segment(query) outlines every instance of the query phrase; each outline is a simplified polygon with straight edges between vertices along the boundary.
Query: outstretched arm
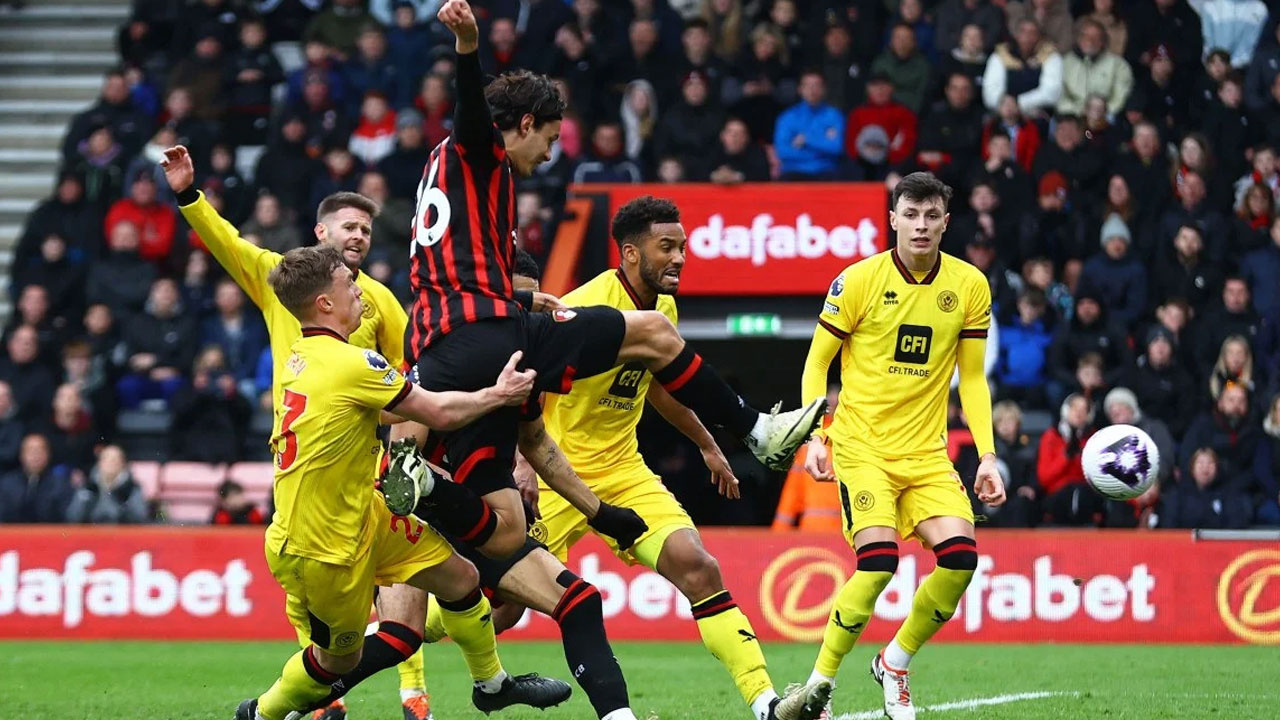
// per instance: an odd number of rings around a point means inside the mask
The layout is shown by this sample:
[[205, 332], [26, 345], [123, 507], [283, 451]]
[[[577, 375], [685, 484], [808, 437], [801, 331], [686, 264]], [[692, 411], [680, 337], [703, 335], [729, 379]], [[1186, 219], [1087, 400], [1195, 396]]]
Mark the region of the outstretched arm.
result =
[[512, 406], [522, 404], [532, 389], [536, 373], [532, 370], [519, 371], [515, 368], [523, 354], [517, 350], [507, 363], [494, 386], [473, 392], [431, 392], [406, 381], [406, 390], [384, 409], [389, 412], [438, 430], [451, 430], [459, 428], [502, 406]]
[[487, 148], [493, 144], [493, 122], [484, 93], [484, 79], [478, 55], [478, 27], [472, 10], [465, 0], [448, 0], [439, 10], [436, 17], [455, 34], [455, 48], [457, 55], [456, 83], [457, 89], [453, 134], [457, 143], [463, 147], [472, 149]]

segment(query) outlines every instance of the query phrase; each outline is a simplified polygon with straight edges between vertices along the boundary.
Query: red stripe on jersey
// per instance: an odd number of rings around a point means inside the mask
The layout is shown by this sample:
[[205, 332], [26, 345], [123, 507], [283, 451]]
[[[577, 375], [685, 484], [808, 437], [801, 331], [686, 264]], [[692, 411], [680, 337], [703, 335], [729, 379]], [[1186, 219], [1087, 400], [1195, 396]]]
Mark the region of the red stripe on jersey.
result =
[[[503, 273], [504, 285], [504, 297], [513, 297], [512, 272], [514, 265], [515, 243], [515, 236], [512, 234], [512, 242], [507, 245], [506, 262], [507, 272]], [[517, 218], [515, 206], [515, 197], [514, 178], [507, 186], [507, 203], [506, 214], [512, 231], [516, 230]], [[505, 158], [505, 150], [502, 154]]]
[[850, 334], [842, 330], [821, 319], [818, 320], [819, 325], [836, 337], [842, 340], [847, 338]]
[[[471, 250], [473, 257], [476, 287], [483, 293], [488, 290], [487, 264], [485, 258], [479, 211], [478, 190], [470, 166], [465, 162], [460, 162], [459, 166], [462, 172], [467, 205]], [[467, 322], [472, 322], [477, 319], [475, 300], [471, 292], [462, 292], [463, 312]]]
[[[499, 276], [505, 277], [506, 254], [505, 249], [507, 242], [500, 227], [498, 219], [498, 203], [503, 175], [503, 166], [499, 163], [490, 174], [488, 179], [487, 210], [492, 235], [491, 239]], [[485, 288], [488, 294], [496, 294], [503, 286], [494, 289], [491, 285]], [[490, 280], [486, 274], [486, 281]], [[495, 306], [501, 303], [495, 302]]]
[[459, 483], [464, 483], [467, 476], [478, 462], [485, 459], [493, 459], [496, 455], [496, 447], [492, 446], [486, 446], [473, 451], [458, 467], [457, 471], [453, 475], [453, 481]]
[[[440, 241], [446, 273], [451, 286], [456, 290], [460, 287], [453, 250], [453, 235], [451, 227], [447, 227]], [[447, 166], [449, 139], [441, 143], [440, 164], [438, 170], [438, 186], [443, 193], [448, 194], [447, 179]], [[441, 304], [440, 313], [440, 335], [447, 334], [451, 329], [451, 320], [448, 305], [448, 299], [442, 287], [437, 286]], [[432, 277], [440, 278], [433, 267]], [[460, 160], [459, 164], [465, 169], [465, 163]], [[463, 149], [458, 146], [459, 157]]]
[[960, 332], [959, 337], [962, 339], [982, 339], [988, 337], [988, 331], [984, 329], [965, 329]]

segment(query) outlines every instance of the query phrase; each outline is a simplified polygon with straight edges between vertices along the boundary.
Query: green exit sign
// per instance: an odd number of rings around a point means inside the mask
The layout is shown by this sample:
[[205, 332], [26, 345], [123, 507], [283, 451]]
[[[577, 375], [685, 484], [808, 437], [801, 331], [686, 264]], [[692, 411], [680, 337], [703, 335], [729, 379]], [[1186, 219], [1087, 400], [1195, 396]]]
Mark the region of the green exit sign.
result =
[[768, 313], [729, 314], [726, 319], [726, 328], [728, 333], [733, 336], [775, 336], [780, 334], [782, 329], [782, 321], [780, 315]]

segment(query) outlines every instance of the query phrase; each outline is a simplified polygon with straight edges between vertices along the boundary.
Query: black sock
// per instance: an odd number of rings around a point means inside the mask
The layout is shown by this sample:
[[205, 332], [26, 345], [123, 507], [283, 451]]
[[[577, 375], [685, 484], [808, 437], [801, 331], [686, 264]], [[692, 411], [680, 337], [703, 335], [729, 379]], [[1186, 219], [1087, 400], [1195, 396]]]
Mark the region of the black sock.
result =
[[751, 407], [717, 374], [715, 370], [686, 344], [673, 361], [666, 366], [653, 372], [654, 376], [673, 397], [694, 411], [705, 424], [723, 426], [739, 438], [745, 438], [755, 425], [759, 412]]
[[422, 637], [410, 628], [402, 624], [390, 621], [382, 621], [376, 634], [365, 638], [362, 655], [356, 667], [332, 683], [333, 690], [329, 696], [311, 706], [308, 711], [326, 707], [349, 692], [351, 688], [371, 676], [383, 670], [397, 665], [411, 657], [422, 643]]
[[484, 500], [462, 484], [438, 478], [430, 494], [420, 499], [414, 514], [429, 521], [433, 525], [462, 541], [477, 547], [485, 544], [497, 529], [498, 519]]
[[560, 627], [565, 657], [571, 672], [588, 697], [599, 718], [612, 712], [630, 705], [626, 683], [608, 640], [604, 626], [601, 595], [597, 589], [566, 570], [557, 579], [568, 588], [552, 613], [552, 617]]

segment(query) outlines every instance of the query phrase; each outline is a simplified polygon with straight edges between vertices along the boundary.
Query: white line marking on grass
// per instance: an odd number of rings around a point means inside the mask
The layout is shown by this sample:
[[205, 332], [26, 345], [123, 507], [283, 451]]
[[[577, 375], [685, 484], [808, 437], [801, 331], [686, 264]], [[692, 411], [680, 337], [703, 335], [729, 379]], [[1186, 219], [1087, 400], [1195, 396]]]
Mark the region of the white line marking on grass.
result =
[[[1038, 691], [1003, 695], [942, 703], [918, 708], [919, 711], [940, 712], [955, 710], [974, 710], [980, 707], [1006, 704], [1016, 702], [1062, 696], [1078, 696], [1079, 692], [1051, 691]], [[835, 720], [872, 720], [884, 717], [883, 710], [840, 714]]]

